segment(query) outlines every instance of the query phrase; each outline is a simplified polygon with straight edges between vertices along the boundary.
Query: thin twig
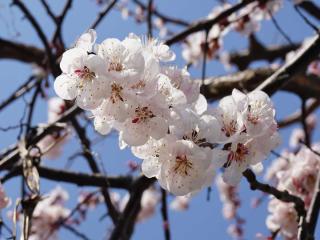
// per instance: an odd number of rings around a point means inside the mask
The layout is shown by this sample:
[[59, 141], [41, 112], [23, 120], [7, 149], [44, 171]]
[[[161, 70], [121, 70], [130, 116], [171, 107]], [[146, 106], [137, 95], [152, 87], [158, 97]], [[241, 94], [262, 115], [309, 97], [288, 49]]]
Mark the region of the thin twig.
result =
[[148, 3], [147, 20], [147, 28], [148, 38], [152, 38], [153, 36], [153, 30], [152, 21], [153, 5], [153, 0], [149, 0]]
[[[93, 155], [91, 149], [91, 143], [89, 139], [87, 138], [85, 130], [83, 127], [81, 127], [76, 118], [72, 118], [71, 121], [72, 124], [81, 142], [82, 147], [84, 155], [85, 159], [86, 158], [93, 173], [100, 173], [100, 171]], [[113, 221], [115, 224], [118, 220], [119, 213], [113, 204], [109, 193], [108, 188], [109, 182], [105, 182], [107, 183], [105, 188], [101, 188], [101, 190], [103, 197], [104, 197], [106, 206], [110, 216]]]
[[255, 2], [255, 0], [244, 0], [239, 3], [225, 10], [212, 19], [199, 21], [192, 24], [188, 28], [169, 39], [165, 42], [167, 45], [171, 45], [180, 41], [184, 39], [191, 34], [200, 31], [208, 29], [208, 30], [214, 25], [224, 20], [232, 14], [248, 5], [249, 4], [253, 2]]
[[305, 139], [306, 146], [309, 147], [311, 146], [310, 132], [308, 128], [307, 119], [307, 113], [306, 109], [307, 109], [306, 103], [306, 99], [304, 98], [302, 98], [301, 101], [301, 123], [304, 131]]
[[119, 0], [112, 0], [98, 15], [98, 16], [94, 22], [93, 22], [89, 28], [89, 29], [93, 29], [97, 28], [97, 27], [101, 22], [106, 15], [110, 12], [117, 2]]
[[161, 197], [162, 201], [161, 212], [163, 222], [163, 226], [165, 237], [166, 240], [170, 240], [171, 239], [170, 234], [170, 228], [168, 215], [167, 202], [167, 195], [166, 190], [162, 189], [161, 188], [162, 199]]
[[[319, 28], [317, 27], [305, 16], [304, 15], [300, 10], [298, 5], [295, 5], [294, 7], [296, 11], [299, 15], [309, 27], [311, 27], [315, 32], [319, 33]], [[320, 12], [319, 13], [320, 15]]]
[[281, 27], [278, 23], [271, 11], [269, 9], [269, 12], [268, 12], [271, 19], [273, 23], [276, 28], [280, 33], [286, 40], [290, 45], [294, 45], [293, 41], [290, 38]]

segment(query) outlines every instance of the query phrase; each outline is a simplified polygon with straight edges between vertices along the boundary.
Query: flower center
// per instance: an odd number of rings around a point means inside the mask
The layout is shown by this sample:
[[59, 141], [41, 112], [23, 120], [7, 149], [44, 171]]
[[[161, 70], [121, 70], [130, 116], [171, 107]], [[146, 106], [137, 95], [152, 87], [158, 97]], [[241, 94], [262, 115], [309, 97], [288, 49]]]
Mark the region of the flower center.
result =
[[134, 83], [131, 87], [131, 89], [141, 89], [145, 88], [146, 84], [143, 80], [141, 80], [135, 84]]
[[124, 70], [124, 66], [118, 61], [114, 61], [110, 63], [109, 66], [108, 70], [109, 72], [111, 71], [122, 72], [120, 71]]
[[79, 84], [79, 88], [83, 88], [84, 81], [91, 81], [96, 77], [95, 73], [90, 70], [87, 66], [84, 66], [83, 69], [77, 69], [76, 68], [75, 73], [81, 80]]
[[147, 108], [149, 107], [140, 107], [140, 106], [135, 109], [135, 116], [132, 121], [132, 123], [137, 123], [146, 122], [150, 119], [154, 117], [156, 117], [155, 116], [152, 111]]
[[174, 167], [174, 172], [180, 175], [183, 175], [188, 176], [189, 174], [189, 172], [188, 171], [193, 168], [193, 166], [192, 162], [187, 159], [186, 155], [181, 155], [176, 157], [176, 161]]
[[225, 133], [225, 136], [229, 137], [236, 133], [237, 131], [237, 122], [234, 120], [228, 121], [224, 120], [223, 123], [223, 128], [222, 126], [221, 131]]
[[245, 161], [246, 157], [249, 153], [249, 149], [243, 144], [238, 142], [236, 150], [234, 151], [231, 150], [228, 156], [227, 161], [224, 166], [225, 168], [230, 166], [232, 161], [236, 161], [236, 162], [240, 163], [244, 161]]
[[248, 105], [248, 111], [247, 120], [253, 124], [257, 124], [259, 121], [262, 109], [263, 109], [267, 106], [261, 101], [254, 101], [253, 103]]
[[119, 100], [123, 102], [124, 101], [121, 95], [123, 88], [123, 87], [118, 84], [114, 83], [112, 83], [111, 88], [111, 96], [110, 98], [113, 104]]
[[208, 142], [207, 142], [206, 138], [199, 138], [199, 131], [198, 131], [194, 129], [193, 128], [191, 134], [187, 134], [182, 137], [184, 141], [185, 140], [189, 140], [193, 142], [200, 147], [204, 147], [207, 146]]

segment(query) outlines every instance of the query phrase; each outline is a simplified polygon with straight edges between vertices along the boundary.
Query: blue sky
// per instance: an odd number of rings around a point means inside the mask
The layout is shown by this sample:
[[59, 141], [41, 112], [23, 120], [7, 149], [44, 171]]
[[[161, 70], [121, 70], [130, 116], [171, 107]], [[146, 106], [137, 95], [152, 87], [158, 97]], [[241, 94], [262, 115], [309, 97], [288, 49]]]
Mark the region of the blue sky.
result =
[[[169, 212], [172, 239], [231, 239], [226, 232], [229, 222], [223, 219], [221, 213], [221, 205], [216, 188], [213, 188], [210, 201], [206, 200], [206, 189], [194, 197], [191, 203], [189, 212]], [[27, 21], [22, 19], [21, 13], [15, 8], [8, 8], [10, 0], [5, 0], [0, 3], [0, 37], [43, 47], [36, 34]], [[67, 16], [63, 30], [65, 41], [68, 47], [89, 27], [95, 18], [99, 9], [94, 0], [78, 0], [73, 3], [72, 11]], [[109, 175], [115, 175], [127, 172], [127, 161], [134, 158], [128, 150], [120, 151], [118, 148], [117, 135], [113, 134], [94, 146], [94, 151], [99, 155], [100, 163]], [[250, 204], [253, 197], [260, 196], [260, 193], [250, 191], [247, 183], [243, 180], [240, 184], [242, 204], [239, 214], [247, 220], [245, 226], [245, 239], [254, 239], [256, 232], [268, 233], [265, 224], [265, 217], [267, 212], [266, 201], [257, 209], [251, 208]], [[209, 0], [194, 1], [176, 0], [154, 0], [161, 12], [190, 21], [198, 19], [208, 14], [217, 2]], [[123, 38], [131, 32], [141, 35], [146, 33], [146, 25], [136, 25], [132, 19], [123, 21], [118, 11], [112, 11], [97, 28], [98, 42], [108, 37]], [[4, 99], [31, 75], [31, 69], [30, 65], [8, 60], [0, 60], [0, 77], [1, 81], [0, 94], [0, 102]], [[294, 11], [290, 3], [285, 2], [285, 8], [275, 15], [279, 22], [294, 41], [300, 41], [307, 36], [311, 36], [312, 32]], [[110, 228], [110, 222], [106, 220], [99, 222], [99, 218], [105, 211], [104, 206], [100, 206], [97, 210], [89, 213], [88, 220], [78, 228], [92, 239], [103, 239]], [[136, 225], [133, 240], [148, 239], [158, 240], [163, 239], [162, 220], [158, 210], [154, 217]], [[281, 119], [285, 116], [299, 108], [300, 102], [296, 96], [286, 93], [278, 93], [273, 96], [277, 112], [277, 118]], [[0, 112], [0, 126], [4, 127], [18, 123], [22, 115], [24, 103], [22, 98], [4, 111]], [[40, 23], [46, 34], [51, 35], [54, 30], [54, 26], [37, 0], [25, 1]], [[264, 21], [262, 27], [262, 31], [258, 33], [258, 39], [267, 44], [286, 43], [270, 21]], [[65, 148], [63, 156], [55, 161], [46, 161], [45, 164], [55, 167], [64, 167], [65, 159], [71, 154], [80, 149], [77, 138], [72, 138]], [[248, 40], [236, 33], [231, 33], [225, 39], [224, 46], [225, 50], [234, 50], [245, 49]], [[33, 123], [46, 122], [47, 114], [46, 102], [42, 100], [38, 102]], [[13, 130], [9, 132], [1, 132], [0, 143], [0, 149], [5, 148], [16, 141], [17, 131]], [[15, 199], [19, 194], [20, 190], [19, 181], [13, 180], [4, 185], [8, 195]], [[207, 76], [217, 76], [226, 72], [220, 63], [210, 62], [207, 68]], [[70, 192], [70, 199], [67, 204], [70, 208], [74, 206], [79, 189], [71, 185], [62, 185]], [[86, 172], [88, 169], [84, 159], [76, 158], [71, 169]], [[54, 181], [41, 180], [41, 192], [45, 193], [56, 185]], [[283, 142], [279, 150], [287, 146], [287, 141], [292, 127], [280, 131], [282, 136]], [[181, 57], [181, 48], [175, 45], [173, 49], [177, 55], [177, 63], [181, 68], [185, 63]], [[56, 12], [60, 12], [64, 1], [48, 0]], [[201, 68], [192, 68], [191, 73], [194, 78], [201, 76]], [[74, 236], [61, 230], [60, 239], [74, 239]], [[90, 136], [94, 140], [98, 135], [91, 129]], [[48, 96], [55, 96], [53, 89], [48, 89]], [[314, 139], [319, 140], [319, 129], [317, 129]], [[272, 156], [264, 162], [266, 167], [271, 161]], [[253, 65], [257, 67], [266, 63], [260, 62]], [[26, 95], [26, 99], [30, 99], [30, 95]], [[319, 229], [316, 234], [320, 234]]]

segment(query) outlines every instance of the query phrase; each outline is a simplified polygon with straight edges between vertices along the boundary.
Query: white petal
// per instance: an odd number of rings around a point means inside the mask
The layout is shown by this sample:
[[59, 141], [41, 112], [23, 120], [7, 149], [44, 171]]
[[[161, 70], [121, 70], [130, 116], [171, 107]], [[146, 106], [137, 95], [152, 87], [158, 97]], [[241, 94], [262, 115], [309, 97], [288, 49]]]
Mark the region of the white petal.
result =
[[158, 159], [154, 158], [150, 159], [143, 160], [141, 167], [142, 167], [142, 171], [145, 176], [149, 178], [156, 177], [158, 177], [160, 173], [161, 165]]
[[75, 79], [71, 78], [64, 74], [61, 74], [61, 75], [57, 77], [54, 83], [54, 89], [57, 95], [62, 98], [66, 100], [72, 100], [76, 98], [77, 92], [77, 82]]
[[156, 118], [151, 118], [148, 124], [150, 128], [150, 134], [154, 139], [158, 140], [163, 137], [165, 136], [168, 131], [169, 126], [166, 120], [162, 118], [158, 117], [154, 117]]
[[236, 165], [238, 164], [232, 164], [227, 168], [226, 168], [224, 172], [222, 177], [223, 177], [224, 182], [232, 186], [234, 186], [238, 185], [240, 181], [242, 176], [242, 172], [240, 168]]
[[100, 134], [105, 135], [109, 134], [112, 129], [112, 123], [109, 121], [104, 117], [95, 117], [94, 120], [94, 124], [95, 130], [99, 132]]

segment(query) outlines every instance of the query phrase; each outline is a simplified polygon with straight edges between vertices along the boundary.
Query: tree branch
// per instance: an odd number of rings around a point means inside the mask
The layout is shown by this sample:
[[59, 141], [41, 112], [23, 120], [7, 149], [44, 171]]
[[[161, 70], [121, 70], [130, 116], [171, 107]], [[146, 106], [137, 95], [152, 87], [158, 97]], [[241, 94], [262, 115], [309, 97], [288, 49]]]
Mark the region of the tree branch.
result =
[[117, 223], [117, 224], [111, 234], [109, 240], [125, 240], [129, 239], [133, 231], [135, 221], [138, 214], [141, 208], [140, 203], [143, 192], [155, 181], [155, 178], [148, 178], [144, 176], [140, 176], [133, 184], [132, 190], [130, 192], [130, 198], [125, 208], [121, 214]]
[[259, 190], [265, 193], [271, 194], [271, 195], [284, 202], [293, 203], [294, 203], [295, 207], [295, 211], [296, 210], [299, 217], [304, 218], [306, 214], [304, 203], [302, 199], [296, 196], [292, 195], [287, 191], [281, 191], [267, 184], [265, 184], [258, 182], [254, 173], [249, 169], [248, 169], [243, 172], [243, 175], [247, 180], [250, 185], [251, 190]]
[[[250, 69], [227, 75], [219, 77], [208, 78], [205, 80], [201, 90], [205, 97], [210, 101], [216, 100], [230, 94], [234, 88], [244, 91], [251, 91], [253, 90], [266, 79], [276, 72], [278, 69], [266, 68], [259, 68], [257, 69]], [[313, 75], [307, 75], [304, 73], [298, 73], [289, 76], [290, 84], [285, 85], [281, 86], [280, 90], [283, 90], [294, 93], [302, 97], [314, 97], [316, 98], [320, 96], [320, 77]]]
[[285, 64], [267, 79], [256, 88], [258, 90], [262, 90], [269, 93], [271, 95], [280, 88], [286, 84], [287, 84], [290, 79], [296, 74], [306, 69], [310, 62], [316, 58], [317, 58], [320, 52], [320, 36], [318, 35], [314, 37], [312, 42], [302, 49], [297, 54], [293, 59]]
[[[54, 181], [70, 183], [71, 184], [75, 184], [79, 186], [105, 187], [109, 184], [109, 187], [114, 188], [127, 189], [128, 191], [131, 187], [133, 180], [132, 176], [123, 176], [107, 177], [103, 175], [99, 174], [89, 174], [77, 172], [74, 172], [58, 169], [49, 168], [44, 166], [38, 166], [38, 170], [40, 177], [50, 180]], [[22, 166], [17, 166], [12, 169], [5, 175], [1, 179], [1, 183], [4, 183], [10, 179], [14, 177], [18, 176], [22, 174]]]
[[215, 18], [207, 20], [203, 20], [196, 22], [192, 24], [188, 28], [172, 37], [165, 42], [167, 45], [171, 45], [185, 39], [188, 36], [193, 33], [204, 30], [208, 30], [214, 25], [224, 20], [232, 14], [256, 0], [243, 0], [243, 1], [227, 9], [216, 16]]
[[93, 29], [97, 28], [97, 27], [106, 15], [110, 12], [117, 2], [119, 0], [112, 0], [105, 8], [104, 10], [103, 10], [99, 13], [97, 18], [96, 19], [89, 28], [89, 29]]

